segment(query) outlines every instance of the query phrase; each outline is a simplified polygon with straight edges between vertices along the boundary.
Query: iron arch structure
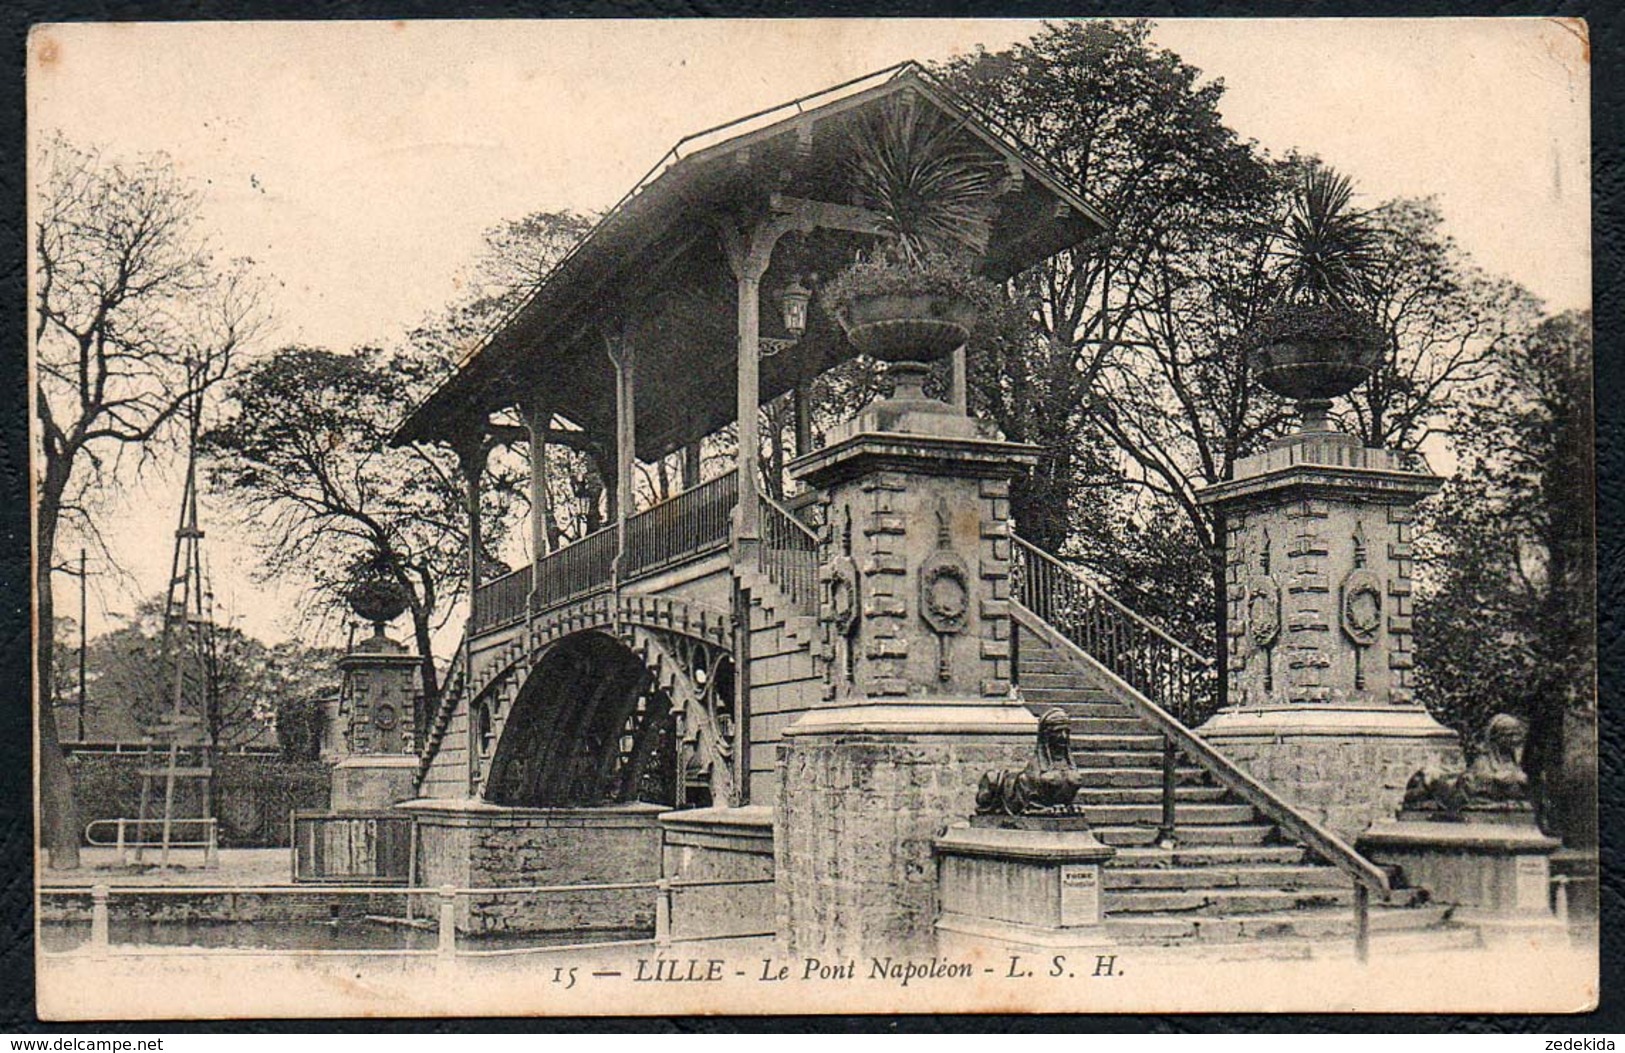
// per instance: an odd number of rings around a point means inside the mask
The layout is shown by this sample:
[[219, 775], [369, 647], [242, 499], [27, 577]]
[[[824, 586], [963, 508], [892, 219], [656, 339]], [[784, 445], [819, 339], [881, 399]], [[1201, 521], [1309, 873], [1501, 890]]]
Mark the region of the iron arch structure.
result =
[[582, 630], [553, 641], [532, 661], [515, 699], [499, 723], [477, 702], [474, 734], [496, 740], [480, 752], [490, 760], [477, 766], [473, 776], [480, 796], [495, 805], [528, 807], [563, 807], [642, 802], [679, 808], [738, 802], [735, 760], [734, 670], [731, 650], [721, 642], [668, 629], [625, 624]]

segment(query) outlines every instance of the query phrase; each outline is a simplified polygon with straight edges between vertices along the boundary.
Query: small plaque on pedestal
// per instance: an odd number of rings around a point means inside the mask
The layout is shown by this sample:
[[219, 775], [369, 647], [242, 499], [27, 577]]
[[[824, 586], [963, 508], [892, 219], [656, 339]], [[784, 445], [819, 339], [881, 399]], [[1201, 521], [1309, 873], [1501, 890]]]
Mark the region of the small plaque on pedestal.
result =
[[1080, 815], [1048, 816], [977, 816], [967, 825], [951, 828], [934, 842], [939, 862], [941, 915], [937, 924], [939, 953], [982, 948], [1037, 951], [1102, 946], [1109, 941], [1102, 926], [1101, 865], [1115, 854], [1115, 849], [1098, 841]]

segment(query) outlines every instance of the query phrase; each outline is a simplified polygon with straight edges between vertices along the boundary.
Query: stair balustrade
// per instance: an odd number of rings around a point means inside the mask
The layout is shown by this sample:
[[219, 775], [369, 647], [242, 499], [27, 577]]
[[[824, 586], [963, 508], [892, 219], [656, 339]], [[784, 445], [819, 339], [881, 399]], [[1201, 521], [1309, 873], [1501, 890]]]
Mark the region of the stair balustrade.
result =
[[1022, 604], [1126, 682], [1189, 725], [1197, 725], [1211, 716], [1218, 697], [1214, 662], [1178, 640], [1095, 585], [1071, 567], [1023, 539], [1012, 536], [1011, 594]]
[[1186, 757], [1309, 851], [1346, 874], [1354, 884], [1355, 946], [1357, 958], [1365, 961], [1369, 946], [1369, 900], [1373, 891], [1382, 900], [1394, 900], [1399, 890], [1388, 872], [1268, 789], [1191, 729], [1212, 710], [1213, 663], [1118, 602], [1063, 563], [1019, 538], [1013, 538], [1012, 613], [1018, 624], [1070, 659], [1113, 697], [1129, 705], [1137, 717], [1164, 738], [1160, 840], [1172, 845], [1175, 834], [1177, 757]]
[[762, 495], [760, 520], [762, 535], [758, 548], [758, 570], [776, 585], [801, 613], [814, 613], [817, 608], [818, 541], [815, 533], [790, 511], [766, 495]]

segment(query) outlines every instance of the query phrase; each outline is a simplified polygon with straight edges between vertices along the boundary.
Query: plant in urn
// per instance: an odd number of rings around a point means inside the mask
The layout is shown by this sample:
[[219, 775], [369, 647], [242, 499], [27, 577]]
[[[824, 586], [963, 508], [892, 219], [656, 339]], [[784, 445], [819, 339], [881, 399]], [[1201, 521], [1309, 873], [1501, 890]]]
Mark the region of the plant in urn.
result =
[[989, 294], [992, 286], [975, 271], [990, 234], [989, 214], [997, 184], [997, 170], [959, 139], [963, 133], [938, 111], [907, 97], [891, 100], [857, 130], [851, 139], [847, 172], [856, 202], [877, 215], [887, 241], [866, 258], [855, 261], [824, 287], [821, 301], [858, 350], [886, 364], [896, 386], [895, 401], [924, 400], [923, 385], [932, 364], [966, 343], [976, 319], [978, 299]]
[[351, 609], [360, 617], [373, 625], [375, 635], [384, 636], [384, 626], [408, 609], [409, 601], [405, 590], [398, 582], [387, 561], [381, 554], [374, 553], [358, 559], [353, 568], [344, 596]]
[[1296, 402], [1303, 432], [1334, 431], [1329, 415], [1332, 400], [1348, 393], [1365, 381], [1379, 364], [1387, 341], [1368, 313], [1356, 306], [1380, 260], [1380, 245], [1365, 215], [1350, 208], [1352, 192], [1350, 181], [1330, 168], [1310, 167], [1292, 196], [1289, 211], [1272, 253], [1279, 262], [1280, 299], [1245, 333], [1250, 367], [1264, 388]]

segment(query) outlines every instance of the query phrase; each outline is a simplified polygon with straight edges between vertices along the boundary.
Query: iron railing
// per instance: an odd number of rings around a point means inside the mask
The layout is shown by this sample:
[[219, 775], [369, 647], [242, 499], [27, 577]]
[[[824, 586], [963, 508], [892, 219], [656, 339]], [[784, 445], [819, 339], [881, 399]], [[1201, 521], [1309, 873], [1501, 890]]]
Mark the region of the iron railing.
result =
[[731, 515], [738, 499], [737, 471], [730, 471], [628, 518], [626, 526], [626, 550], [621, 559], [620, 574], [623, 581], [652, 573], [726, 546], [729, 540]]
[[818, 557], [817, 537], [800, 519], [766, 495], [762, 495], [760, 524], [762, 532], [758, 551], [758, 569], [778, 587], [803, 614], [816, 613], [818, 593], [817, 579]]
[[526, 614], [529, 597], [532, 590], [533, 573], [531, 566], [525, 566], [480, 586], [474, 595], [471, 616], [475, 632], [484, 632], [523, 619]]
[[617, 544], [616, 529], [611, 526], [599, 530], [545, 556], [535, 570], [532, 610], [545, 611], [610, 587]]
[[1169, 711], [1085, 650], [1068, 634], [1019, 602], [1012, 605], [1012, 614], [1017, 623], [1049, 646], [1069, 655], [1077, 664], [1094, 669], [1096, 681], [1164, 738], [1163, 827], [1158, 840], [1174, 832], [1176, 797], [1172, 760], [1181, 755], [1190, 759], [1226, 788], [1311, 852], [1347, 874], [1354, 883], [1355, 955], [1364, 962], [1369, 951], [1369, 897], [1373, 891], [1383, 900], [1393, 901], [1403, 893], [1386, 871], [1252, 777]]
[[1011, 596], [1117, 676], [1191, 727], [1210, 717], [1217, 702], [1217, 683], [1213, 661], [1185, 645], [1096, 586], [1067, 565], [1028, 542], [1012, 536]]

